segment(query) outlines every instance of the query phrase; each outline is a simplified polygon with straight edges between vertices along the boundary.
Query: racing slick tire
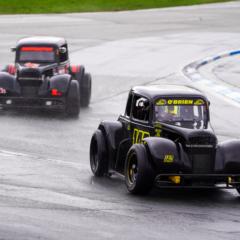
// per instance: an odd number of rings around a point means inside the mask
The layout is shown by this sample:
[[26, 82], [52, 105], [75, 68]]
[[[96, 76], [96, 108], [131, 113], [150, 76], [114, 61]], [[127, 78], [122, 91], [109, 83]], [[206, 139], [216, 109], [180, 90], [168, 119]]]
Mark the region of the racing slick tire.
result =
[[80, 86], [80, 82], [83, 77], [84, 77], [85, 73], [85, 67], [81, 65], [75, 65], [77, 66], [72, 67], [74, 66], [71, 66], [70, 71], [73, 78], [74, 79], [78, 81]]
[[239, 194], [240, 194], [240, 187], [237, 187], [236, 189]]
[[80, 92], [81, 100], [80, 98], [81, 106], [83, 107], [87, 107], [89, 104], [91, 96], [91, 92], [92, 78], [90, 74], [88, 73], [87, 72], [81, 80], [80, 83]]
[[102, 131], [98, 129], [98, 130], [95, 131], [92, 137], [90, 145], [90, 164], [92, 172], [93, 172], [94, 176], [98, 177], [102, 177], [103, 175], [107, 173], [107, 151], [106, 140]]
[[66, 111], [67, 115], [74, 117], [77, 117], [79, 115], [80, 111], [80, 101], [79, 86], [78, 82], [75, 80], [71, 80], [68, 91], [66, 97]]
[[155, 175], [151, 165], [150, 164], [146, 147], [142, 144], [134, 144], [129, 150], [126, 157], [124, 173], [125, 175], [125, 183], [129, 192], [133, 194], [143, 195], [148, 193], [151, 189], [154, 183], [155, 177]]

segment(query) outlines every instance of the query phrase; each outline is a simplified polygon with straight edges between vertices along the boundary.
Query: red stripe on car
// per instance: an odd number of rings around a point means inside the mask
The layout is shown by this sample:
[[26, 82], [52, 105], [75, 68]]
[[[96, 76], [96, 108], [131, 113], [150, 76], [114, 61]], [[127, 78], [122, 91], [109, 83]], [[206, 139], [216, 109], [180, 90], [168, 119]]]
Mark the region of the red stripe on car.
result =
[[76, 71], [78, 70], [76, 65], [72, 65], [71, 67], [71, 71], [74, 73], [78, 72]]
[[22, 46], [21, 51], [25, 51], [40, 52], [52, 52], [53, 50], [53, 48], [51, 47], [23, 47]]
[[9, 66], [8, 64], [8, 73], [14, 75], [16, 73], [16, 69], [14, 65], [10, 64]]

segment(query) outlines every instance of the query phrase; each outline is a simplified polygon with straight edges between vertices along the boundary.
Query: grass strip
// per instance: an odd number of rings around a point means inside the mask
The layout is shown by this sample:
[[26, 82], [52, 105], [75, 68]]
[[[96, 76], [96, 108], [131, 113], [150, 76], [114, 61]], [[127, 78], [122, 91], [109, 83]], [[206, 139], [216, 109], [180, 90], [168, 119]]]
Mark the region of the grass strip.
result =
[[228, 0], [0, 0], [0, 14], [29, 14], [52, 13], [59, 13], [82, 12], [87, 12], [110, 11], [133, 10], [139, 9], [160, 8], [165, 7], [184, 6], [197, 4], [201, 4], [222, 2], [226, 2]]

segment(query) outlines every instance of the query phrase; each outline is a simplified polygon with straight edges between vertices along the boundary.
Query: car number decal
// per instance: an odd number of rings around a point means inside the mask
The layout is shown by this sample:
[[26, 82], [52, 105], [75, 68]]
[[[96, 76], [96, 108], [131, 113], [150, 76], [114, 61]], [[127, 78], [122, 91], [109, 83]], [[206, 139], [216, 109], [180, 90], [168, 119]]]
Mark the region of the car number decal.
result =
[[138, 143], [142, 143], [144, 138], [149, 137], [150, 137], [150, 133], [146, 131], [145, 131], [135, 128], [133, 134], [133, 144]]
[[164, 156], [164, 158], [163, 162], [166, 163], [172, 163], [174, 159], [174, 155], [172, 154], [168, 154]]

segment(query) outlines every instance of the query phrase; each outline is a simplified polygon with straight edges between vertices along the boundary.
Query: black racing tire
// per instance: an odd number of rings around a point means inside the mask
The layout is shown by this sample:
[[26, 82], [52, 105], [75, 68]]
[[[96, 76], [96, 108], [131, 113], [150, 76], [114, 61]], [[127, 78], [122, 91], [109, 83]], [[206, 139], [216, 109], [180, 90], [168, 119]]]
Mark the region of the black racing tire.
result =
[[81, 100], [80, 98], [81, 106], [84, 107], [88, 107], [88, 106], [90, 102], [91, 94], [92, 82], [92, 78], [90, 74], [89, 73], [85, 73], [83, 78], [81, 79], [80, 84], [80, 92]]
[[75, 80], [71, 80], [68, 91], [66, 94], [66, 108], [65, 110], [67, 115], [72, 117], [76, 117], [79, 115], [80, 111], [80, 101], [79, 86], [78, 82]]
[[104, 176], [107, 172], [107, 151], [106, 140], [102, 131], [98, 129], [98, 130], [95, 131], [92, 137], [90, 145], [90, 163], [91, 169], [95, 177], [101, 177]]
[[149, 193], [153, 186], [155, 178], [155, 174], [149, 161], [149, 159], [146, 147], [142, 144], [134, 144], [129, 150], [126, 157], [124, 173], [125, 175], [125, 183], [129, 192], [133, 194], [142, 195]]
[[73, 79], [78, 81], [80, 85], [80, 81], [83, 77], [85, 73], [85, 67], [82, 65], [75, 65], [76, 70], [73, 71], [73, 66], [70, 66], [69, 71]]
[[237, 192], [240, 194], [240, 187], [236, 187]]
[[[70, 71], [72, 78], [73, 79], [78, 81], [79, 85], [79, 91], [80, 97], [81, 95], [81, 82], [82, 82], [85, 75], [85, 67], [82, 65], [75, 65], [75, 69], [76, 68], [73, 72], [73, 66], [70, 66]], [[81, 103], [81, 96], [80, 98], [80, 105], [82, 105]]]
[[79, 87], [80, 85], [81, 78], [82, 80], [85, 74], [85, 67], [82, 65], [78, 65], [79, 70], [75, 73], [74, 74], [74, 79], [76, 79], [79, 83]]

